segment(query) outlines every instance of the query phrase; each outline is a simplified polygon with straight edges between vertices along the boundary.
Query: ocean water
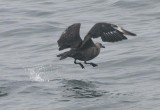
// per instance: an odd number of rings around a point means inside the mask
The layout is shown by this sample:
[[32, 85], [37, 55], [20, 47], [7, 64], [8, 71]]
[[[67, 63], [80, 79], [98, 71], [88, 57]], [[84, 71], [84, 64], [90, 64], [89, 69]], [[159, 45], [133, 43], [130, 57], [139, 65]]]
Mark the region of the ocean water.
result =
[[[0, 0], [0, 77], [0, 110], [159, 110], [160, 108], [160, 35], [160, 1], [158, 0], [76, 0]], [[94, 24], [98, 22], [107, 22], [117, 24], [137, 34], [137, 37], [128, 37], [129, 39], [124, 41], [113, 43], [108, 43], [100, 42], [107, 47], [102, 50], [100, 55], [92, 61], [98, 64], [98, 67], [93, 68], [92, 66], [88, 65], [83, 69], [73, 63], [73, 59], [69, 58], [61, 61], [55, 56], [60, 53], [58, 50], [57, 41], [65, 28], [74, 23], [79, 23], [81, 23], [81, 37], [83, 38], [85, 35]], [[93, 41], [100, 41], [98, 38]]]

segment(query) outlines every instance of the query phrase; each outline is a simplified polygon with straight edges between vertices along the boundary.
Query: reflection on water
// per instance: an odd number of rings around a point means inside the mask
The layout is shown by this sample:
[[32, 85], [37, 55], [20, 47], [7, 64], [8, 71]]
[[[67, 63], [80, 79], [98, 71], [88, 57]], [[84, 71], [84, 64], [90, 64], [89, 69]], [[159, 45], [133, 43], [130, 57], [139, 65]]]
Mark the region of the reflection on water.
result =
[[90, 82], [79, 80], [64, 80], [63, 83], [66, 84], [62, 87], [65, 89], [64, 92], [64, 97], [68, 97], [79, 98], [93, 98], [102, 96], [105, 92], [103, 92], [99, 90], [98, 91], [92, 82]]

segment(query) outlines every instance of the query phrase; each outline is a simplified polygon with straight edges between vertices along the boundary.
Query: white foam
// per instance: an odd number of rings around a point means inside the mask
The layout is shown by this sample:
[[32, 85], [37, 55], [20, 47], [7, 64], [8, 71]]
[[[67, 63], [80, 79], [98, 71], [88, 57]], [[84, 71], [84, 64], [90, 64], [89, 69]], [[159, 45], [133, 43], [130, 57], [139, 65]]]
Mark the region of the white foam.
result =
[[44, 75], [43, 77], [44, 73], [40, 72], [40, 70], [41, 68], [36, 69], [38, 68], [30, 68], [28, 69], [27, 70], [29, 74], [30, 79], [33, 81], [43, 82], [47, 81], [48, 82], [50, 80], [45, 80]]

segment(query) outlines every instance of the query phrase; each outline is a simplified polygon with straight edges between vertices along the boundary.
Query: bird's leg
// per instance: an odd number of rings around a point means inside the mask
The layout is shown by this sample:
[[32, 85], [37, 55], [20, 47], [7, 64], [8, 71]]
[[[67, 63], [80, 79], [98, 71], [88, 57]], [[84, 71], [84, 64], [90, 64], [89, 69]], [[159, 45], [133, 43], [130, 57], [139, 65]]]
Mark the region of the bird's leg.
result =
[[84, 68], [84, 66], [80, 63], [76, 62], [76, 58], [74, 61], [75, 64], [79, 64], [80, 65], [83, 70]]
[[94, 67], [99, 66], [97, 64], [93, 63], [87, 63], [85, 60], [84, 62], [85, 64], [89, 64], [93, 66]]

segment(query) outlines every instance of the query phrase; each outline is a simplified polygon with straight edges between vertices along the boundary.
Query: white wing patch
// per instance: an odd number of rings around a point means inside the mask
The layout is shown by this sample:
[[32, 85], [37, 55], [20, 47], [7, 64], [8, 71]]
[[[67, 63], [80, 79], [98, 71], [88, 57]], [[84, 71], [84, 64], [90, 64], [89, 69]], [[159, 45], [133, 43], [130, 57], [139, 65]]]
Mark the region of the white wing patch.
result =
[[118, 25], [117, 30], [123, 33], [123, 28], [119, 26]]
[[112, 25], [114, 24], [110, 25], [115, 29], [123, 33], [124, 33], [123, 28], [117, 25]]
[[110, 35], [112, 35], [116, 33], [116, 30], [112, 31], [106, 33], [104, 32], [102, 33], [109, 36]]

